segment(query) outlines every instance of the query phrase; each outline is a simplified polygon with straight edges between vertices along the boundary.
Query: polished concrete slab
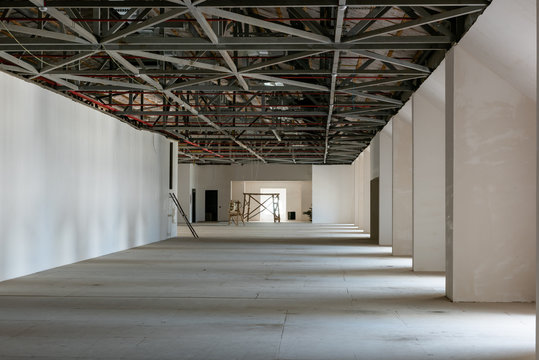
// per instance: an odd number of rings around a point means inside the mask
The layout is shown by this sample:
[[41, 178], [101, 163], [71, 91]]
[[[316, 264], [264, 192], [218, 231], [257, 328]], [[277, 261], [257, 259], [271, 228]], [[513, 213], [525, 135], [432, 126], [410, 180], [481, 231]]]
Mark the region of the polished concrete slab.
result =
[[411, 271], [411, 257], [391, 257], [391, 248], [376, 246], [361, 232], [351, 225], [314, 225], [309, 223], [251, 224], [244, 227], [219, 224], [196, 226], [201, 240], [191, 239], [183, 226], [180, 230], [180, 237], [0, 283], [0, 359], [36, 358], [41, 359], [246, 359], [333, 359], [337, 360], [414, 359], [535, 359], [535, 304], [501, 304], [451, 303], [444, 296], [444, 277], [438, 273], [415, 273]]

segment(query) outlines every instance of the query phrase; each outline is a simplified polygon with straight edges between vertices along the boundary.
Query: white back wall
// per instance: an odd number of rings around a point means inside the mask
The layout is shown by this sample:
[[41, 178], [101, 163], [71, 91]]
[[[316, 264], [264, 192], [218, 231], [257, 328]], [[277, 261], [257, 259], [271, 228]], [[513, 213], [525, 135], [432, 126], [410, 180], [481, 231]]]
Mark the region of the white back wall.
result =
[[[286, 222], [287, 221], [287, 212], [294, 211], [296, 212], [296, 221], [309, 221], [309, 216], [302, 214], [311, 207], [312, 199], [312, 181], [232, 181], [232, 190], [231, 197], [235, 200], [239, 200], [243, 203], [243, 192], [260, 193], [262, 188], [282, 188], [286, 189], [286, 209], [281, 209], [281, 221]], [[259, 215], [253, 218], [254, 221], [259, 220]], [[265, 205], [271, 209], [271, 203]]]
[[191, 193], [192, 188], [196, 189], [196, 209], [197, 221], [204, 221], [205, 206], [204, 199], [205, 190], [218, 190], [218, 221], [228, 221], [228, 209], [231, 198], [231, 181], [311, 181], [312, 175], [312, 169], [310, 165], [280, 165], [255, 163], [243, 165], [192, 165], [188, 170], [184, 164], [179, 165], [180, 171], [190, 171], [190, 183], [179, 184], [179, 193], [186, 192]]
[[[172, 224], [172, 206], [168, 198], [169, 184], [169, 141], [160, 135], [139, 131], [103, 113], [23, 80], [0, 73], [0, 106], [3, 110], [0, 131], [0, 280], [17, 277], [159, 240], [176, 235], [176, 226]], [[172, 162], [176, 164], [177, 148], [175, 144]], [[173, 178], [173, 192], [177, 189]], [[176, 166], [172, 168], [176, 177]]]
[[355, 207], [354, 203], [355, 197], [354, 193], [355, 189], [354, 182], [354, 166], [350, 165], [313, 165], [312, 170], [312, 183], [313, 219], [313, 223], [329, 223], [354, 224]]

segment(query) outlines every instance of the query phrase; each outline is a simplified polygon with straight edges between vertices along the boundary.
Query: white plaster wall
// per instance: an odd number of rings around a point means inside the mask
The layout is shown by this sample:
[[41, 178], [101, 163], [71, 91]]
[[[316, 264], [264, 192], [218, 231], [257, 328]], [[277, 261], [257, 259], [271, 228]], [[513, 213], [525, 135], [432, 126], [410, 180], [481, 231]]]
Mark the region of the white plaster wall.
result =
[[371, 161], [370, 146], [363, 151], [363, 156], [362, 160], [363, 164], [363, 178], [362, 182], [363, 188], [363, 192], [364, 196], [362, 205], [363, 209], [363, 229], [366, 233], [370, 233], [370, 191], [371, 169]]
[[363, 189], [360, 182], [362, 171], [362, 166], [360, 158], [361, 158], [361, 153], [352, 164], [354, 168], [354, 180], [355, 178], [354, 185], [354, 224], [360, 228], [362, 227], [363, 217], [361, 203], [363, 196]]
[[[392, 195], [393, 185], [392, 187], [393, 177], [393, 166], [392, 133], [393, 119], [379, 132], [379, 140], [380, 144], [379, 149], [379, 196], [379, 245], [390, 246], [393, 244], [393, 232], [392, 228], [393, 224]], [[371, 160], [375, 161], [375, 157]], [[376, 165], [374, 165], [374, 169], [376, 169]]]
[[[192, 221], [191, 212], [191, 190], [192, 186], [191, 181], [191, 173], [193, 165], [191, 164], [179, 164], [177, 168], [178, 170], [178, 199], [181, 205], [189, 220]], [[181, 218], [179, 222], [181, 224], [184, 222]]]
[[370, 175], [371, 179], [373, 179], [380, 176], [380, 139], [381, 133], [377, 133], [373, 138], [370, 143], [369, 147], [371, 156], [370, 161]]
[[412, 98], [413, 110], [413, 267], [414, 271], [445, 271], [445, 265], [445, 62], [442, 62], [414, 94]]
[[204, 221], [204, 209], [205, 205], [204, 198], [206, 190], [218, 190], [218, 217], [219, 221], [228, 221], [228, 209], [231, 198], [231, 181], [310, 181], [312, 177], [312, 169], [310, 165], [281, 165], [254, 163], [246, 165], [192, 165], [191, 178], [191, 186], [196, 189], [197, 196], [196, 203], [197, 221]]
[[[176, 226], [172, 222], [173, 207], [168, 197], [169, 187], [169, 141], [160, 135], [139, 131], [99, 111], [37, 86], [0, 72], [0, 106], [2, 113], [0, 130], [0, 280], [17, 277], [152, 242], [176, 235]], [[174, 146], [173, 164], [177, 163], [177, 150]], [[172, 190], [177, 190], [175, 177]]]
[[[474, 56], [475, 50], [466, 46], [457, 46], [447, 56], [448, 108], [447, 159], [452, 171], [447, 173], [448, 185], [448, 266], [447, 277], [448, 295], [455, 301], [535, 301], [536, 202], [536, 99], [525, 93], [494, 71], [495, 67], [485, 65], [482, 58]], [[493, 22], [519, 21], [519, 14], [510, 11], [499, 18], [487, 18]], [[527, 36], [520, 34], [513, 34], [514, 38]], [[530, 42], [535, 36], [528, 36]], [[499, 32], [506, 31], [500, 27]]]
[[412, 237], [413, 224], [412, 215], [412, 106], [411, 101], [408, 101], [393, 119], [393, 193], [393, 202], [392, 206], [393, 216], [393, 255], [398, 256], [411, 256], [413, 244]]
[[350, 165], [313, 165], [312, 170], [312, 192], [313, 214], [313, 223], [329, 223], [354, 224], [354, 213], [355, 209], [354, 204], [354, 167]]
[[370, 148], [366, 148], [353, 163], [354, 168], [355, 186], [355, 224], [361, 229], [368, 233], [370, 232], [370, 156]]

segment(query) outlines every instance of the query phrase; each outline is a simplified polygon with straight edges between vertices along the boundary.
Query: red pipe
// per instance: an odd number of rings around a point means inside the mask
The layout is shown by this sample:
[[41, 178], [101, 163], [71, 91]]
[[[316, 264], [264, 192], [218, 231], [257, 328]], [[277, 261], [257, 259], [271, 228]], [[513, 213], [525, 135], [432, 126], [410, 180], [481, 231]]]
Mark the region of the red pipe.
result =
[[202, 146], [192, 142], [191, 141], [182, 139], [182, 141], [188, 144], [196, 147], [215, 156], [222, 158], [224, 158], [225, 157], [212, 151]]

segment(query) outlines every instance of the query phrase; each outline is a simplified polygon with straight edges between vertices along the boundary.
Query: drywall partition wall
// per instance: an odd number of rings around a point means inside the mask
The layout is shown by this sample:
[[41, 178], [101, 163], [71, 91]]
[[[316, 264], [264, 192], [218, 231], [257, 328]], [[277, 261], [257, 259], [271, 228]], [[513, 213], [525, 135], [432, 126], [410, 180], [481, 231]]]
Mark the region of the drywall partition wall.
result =
[[374, 136], [368, 148], [370, 149], [370, 174], [371, 180], [380, 176], [380, 138], [381, 134], [380, 132]]
[[[178, 199], [181, 205], [189, 220], [192, 221], [191, 207], [191, 203], [192, 175], [191, 177], [192, 172], [193, 164], [178, 164]], [[183, 224], [184, 220], [180, 218], [179, 224]]]
[[255, 163], [243, 165], [192, 165], [191, 175], [192, 187], [196, 189], [197, 194], [196, 205], [197, 221], [204, 221], [204, 194], [206, 190], [218, 190], [218, 217], [219, 221], [228, 221], [228, 209], [231, 198], [231, 181], [311, 181], [312, 175], [312, 169], [310, 165], [281, 165]]
[[[160, 135], [139, 131], [99, 111], [20, 79], [0, 73], [0, 105], [2, 112], [0, 129], [0, 280], [17, 277], [167, 238], [176, 235], [176, 226], [172, 222], [173, 207], [168, 197], [169, 187], [169, 146], [171, 142]], [[172, 164], [177, 164], [177, 147], [173, 146]], [[173, 191], [176, 191], [176, 171], [173, 165]]]
[[[535, 24], [535, 2], [518, 0], [510, 2], [494, 1], [463, 39], [446, 57], [446, 153], [448, 262], [447, 267], [447, 295], [455, 301], [535, 301], [536, 202], [536, 163], [537, 159], [536, 116], [536, 100], [534, 92], [526, 90], [527, 77], [536, 78], [535, 62], [525, 59], [530, 49], [536, 49]], [[516, 63], [520, 64], [513, 71], [521, 71], [520, 76], [508, 78], [503, 69]], [[477, 48], [483, 40], [493, 48]], [[503, 43], [496, 40], [497, 34], [507, 40]], [[507, 55], [506, 42], [512, 53]], [[490, 58], [484, 58], [486, 50]], [[505, 33], [511, 28], [510, 35]]]
[[362, 203], [363, 223], [364, 224], [363, 229], [366, 233], [370, 233], [370, 192], [371, 168], [371, 164], [370, 146], [364, 150], [362, 154], [363, 156], [362, 160], [363, 164], [363, 174], [362, 182], [364, 198]]
[[413, 110], [413, 267], [414, 271], [445, 271], [445, 265], [445, 64], [443, 61], [414, 94], [412, 98]]
[[[286, 191], [286, 210], [281, 209], [281, 221], [287, 222], [287, 212], [296, 212], [296, 221], [309, 221], [309, 216], [302, 214], [311, 207], [312, 201], [312, 181], [232, 181], [231, 184], [232, 189], [231, 198], [243, 201], [243, 192], [256, 193], [260, 193], [263, 188], [284, 188]], [[259, 216], [252, 217], [252, 221], [259, 221]], [[265, 205], [269, 208], [271, 208], [271, 202]]]
[[386, 124], [379, 134], [380, 138], [379, 155], [379, 232], [379, 245], [390, 246], [393, 244], [392, 238], [393, 234], [392, 227], [393, 223], [392, 200], [392, 184], [393, 180], [392, 169], [393, 158], [392, 141], [392, 133], [393, 119]]
[[408, 101], [393, 118], [393, 184], [392, 182], [393, 189], [392, 193], [393, 199], [392, 209], [393, 213], [393, 255], [398, 256], [411, 256], [413, 243], [412, 240], [413, 236], [412, 231], [413, 227], [412, 214], [412, 106], [412, 102]]
[[355, 180], [355, 224], [361, 229], [368, 233], [370, 232], [370, 155], [370, 149], [368, 148], [363, 151], [353, 163]]
[[313, 223], [329, 223], [350, 224], [354, 224], [354, 180], [354, 167], [350, 165], [312, 165], [312, 199]]

